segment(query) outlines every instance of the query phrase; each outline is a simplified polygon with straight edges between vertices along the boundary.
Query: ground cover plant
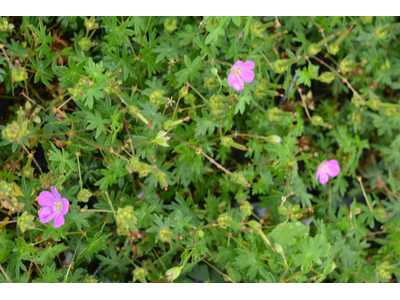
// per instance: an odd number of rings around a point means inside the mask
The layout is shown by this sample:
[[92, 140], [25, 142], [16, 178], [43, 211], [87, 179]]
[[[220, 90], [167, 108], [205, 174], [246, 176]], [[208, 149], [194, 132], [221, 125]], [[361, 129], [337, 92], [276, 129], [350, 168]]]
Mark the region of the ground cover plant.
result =
[[394, 17], [28, 17], [0, 17], [0, 203], [0, 282], [284, 282], [397, 282], [400, 274], [400, 198], [399, 194], [400, 146], [399, 80], [400, 68], [399, 19]]

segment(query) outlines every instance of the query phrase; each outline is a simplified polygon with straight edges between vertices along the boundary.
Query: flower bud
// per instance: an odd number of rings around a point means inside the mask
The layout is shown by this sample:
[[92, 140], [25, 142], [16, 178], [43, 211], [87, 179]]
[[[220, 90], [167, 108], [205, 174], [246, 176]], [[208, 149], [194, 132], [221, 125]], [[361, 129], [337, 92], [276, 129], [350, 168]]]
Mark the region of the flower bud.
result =
[[136, 106], [130, 105], [129, 107], [129, 111], [130, 113], [138, 118], [144, 123], [152, 130], [153, 130], [153, 128], [152, 126], [147, 120], [140, 112], [138, 108]]
[[163, 129], [168, 131], [172, 129], [174, 126], [178, 125], [183, 122], [186, 121], [187, 121], [191, 118], [187, 117], [181, 120], [175, 121], [168, 120], [163, 123]]
[[34, 229], [35, 225], [34, 221], [33, 223], [34, 217], [33, 215], [29, 215], [27, 211], [26, 211], [21, 215], [19, 216], [18, 221], [17, 223], [21, 231], [24, 232], [28, 229], [30, 229], [28, 230]]
[[372, 22], [373, 20], [373, 16], [360, 16], [361, 21], [365, 24], [368, 24]]
[[159, 131], [156, 137], [153, 141], [154, 142], [161, 146], [165, 147], [169, 147], [168, 141], [170, 138], [171, 137], [166, 137], [167, 133], [166, 131]]
[[87, 189], [81, 189], [77, 196], [77, 198], [79, 202], [83, 202], [87, 203], [89, 200], [89, 199], [92, 195], [92, 193]]
[[173, 281], [179, 277], [182, 269], [182, 267], [174, 267], [168, 270], [167, 270], [165, 275], [167, 276], [168, 281], [172, 282]]
[[193, 106], [195, 104], [196, 98], [193, 94], [189, 93], [187, 93], [184, 97], [184, 102], [186, 105], [190, 105]]
[[376, 217], [380, 218], [384, 218], [390, 215], [388, 214], [387, 214], [383, 208], [378, 208], [374, 210], [374, 213]]
[[264, 233], [262, 229], [262, 227], [260, 223], [256, 221], [252, 220], [248, 224], [251, 229], [252, 229], [254, 233], [260, 236], [264, 241], [271, 249], [273, 251], [275, 251], [274, 247], [271, 244], [268, 238], [267, 237]]
[[278, 253], [282, 254], [283, 253], [283, 249], [281, 245], [277, 243], [273, 243], [275, 244], [275, 249]]
[[85, 37], [81, 39], [78, 43], [81, 48], [83, 51], [87, 51], [91, 49], [90, 48], [98, 44], [94, 43], [92, 43], [89, 38]]
[[232, 221], [232, 218], [226, 214], [221, 214], [218, 219], [218, 225], [222, 228], [224, 229], [230, 226], [230, 221]]
[[220, 95], [213, 95], [209, 100], [209, 104], [211, 108], [211, 113], [216, 116], [218, 116], [224, 112], [226, 104], [225, 105], [225, 101], [229, 99], [229, 97], [227, 97]]
[[357, 95], [353, 94], [353, 98], [352, 96], [351, 101], [356, 107], [359, 107], [367, 104], [366, 103], [366, 102], [358, 97]]
[[86, 18], [85, 19], [84, 24], [86, 28], [90, 31], [91, 30], [97, 29], [99, 26], [99, 24], [97, 23], [95, 23], [95, 17], [94, 16], [90, 17], [90, 19]]
[[141, 163], [139, 169], [139, 175], [143, 177], [147, 177], [149, 174], [153, 169], [154, 168], [150, 165], [143, 163]]
[[218, 73], [218, 69], [214, 67], [213, 68], [212, 67], [210, 71], [212, 72], [210, 73], [216, 76]]
[[384, 261], [378, 268], [378, 273], [381, 277], [386, 279], [390, 279], [392, 278], [391, 271], [393, 269], [390, 265], [388, 261]]
[[251, 220], [248, 224], [251, 229], [256, 232], [260, 230], [261, 230], [261, 224], [258, 222], [254, 220]]
[[250, 188], [251, 186], [246, 180], [243, 175], [244, 174], [238, 173], [232, 173], [230, 176], [230, 180], [235, 183], [246, 187]]
[[270, 122], [278, 122], [282, 119], [281, 118], [280, 116], [282, 112], [279, 108], [275, 107], [273, 108], [268, 110], [267, 112], [267, 116]]
[[26, 71], [19, 65], [12, 69], [12, 80], [15, 82], [20, 82], [26, 80], [28, 77], [28, 75]]
[[199, 230], [197, 233], [197, 236], [200, 238], [204, 237], [204, 231], [203, 230]]
[[365, 103], [370, 109], [375, 111], [379, 110], [379, 105], [380, 101], [378, 100], [371, 99], [365, 102], [367, 103]]
[[2, 18], [0, 18], [0, 33], [1, 31], [12, 30], [14, 27], [14, 25], [8, 22], [8, 20], [4, 17]]
[[7, 182], [2, 180], [1, 182], [0, 180], [0, 198], [3, 198], [3, 196], [10, 197], [13, 193], [13, 183], [7, 183]]
[[27, 178], [34, 178], [34, 170], [35, 170], [30, 164], [28, 167], [28, 165], [24, 167], [22, 171], [23, 172], [23, 176], [25, 176]]
[[169, 189], [168, 188], [168, 185], [166, 181], [166, 177], [165, 173], [160, 170], [156, 170], [155, 172], [154, 170], [154, 176], [156, 180], [157, 181], [163, 185], [165, 190]]
[[126, 167], [127, 171], [131, 174], [134, 172], [139, 172], [140, 166], [140, 162], [138, 158], [136, 157], [132, 157], [127, 163]]
[[185, 86], [181, 88], [179, 92], [179, 98], [183, 98], [187, 96], [188, 94], [188, 88]]
[[273, 70], [277, 73], [282, 73], [286, 71], [290, 65], [291, 65], [297, 62], [301, 57], [302, 56], [299, 56], [294, 58], [287, 60], [289, 59], [282, 59], [275, 61], [272, 65]]
[[209, 90], [211, 90], [219, 86], [219, 83], [216, 77], [214, 76], [210, 76], [212, 77], [204, 77], [204, 87], [208, 89]]
[[245, 218], [251, 215], [253, 210], [253, 206], [247, 201], [245, 201], [243, 205], [240, 206], [240, 211], [241, 211], [244, 218]]
[[266, 140], [270, 143], [277, 144], [281, 142], [282, 141], [281, 137], [280, 137], [276, 135], [271, 135], [267, 137], [266, 136]]
[[328, 47], [328, 52], [333, 55], [336, 55], [339, 50], [339, 45], [335, 43], [331, 44]]
[[243, 145], [237, 143], [233, 141], [234, 140], [230, 137], [224, 137], [222, 138], [221, 139], [221, 143], [224, 147], [228, 147], [228, 148], [232, 147], [241, 150], [246, 151], [250, 151], [251, 149], [246, 147]]
[[28, 126], [28, 121], [26, 121], [20, 124], [15, 121], [13, 121], [11, 125], [10, 123], [2, 132], [2, 136], [7, 139], [11, 142], [13, 142], [18, 139], [24, 137], [29, 133]]
[[98, 283], [98, 280], [93, 277], [94, 276], [90, 276], [86, 279], [85, 279], [84, 283]]
[[319, 80], [322, 82], [329, 84], [335, 79], [335, 73], [333, 72], [326, 72], [322, 73], [319, 77]]
[[159, 91], [155, 91], [151, 93], [150, 98], [150, 102], [154, 105], [156, 106], [164, 104], [167, 98], [163, 96], [165, 92], [166, 91], [160, 90]]
[[314, 116], [312, 117], [311, 118], [311, 122], [314, 126], [329, 127], [329, 123], [328, 125], [326, 122], [325, 123], [322, 117], [318, 116]]
[[0, 201], [1, 205], [6, 209], [8, 209], [10, 214], [16, 213], [20, 211], [24, 208], [25, 204], [26, 203], [20, 202], [19, 202], [17, 198], [14, 196], [13, 196], [9, 199], [5, 198], [4, 200]]
[[168, 17], [164, 23], [164, 27], [168, 33], [172, 33], [177, 27], [176, 24], [177, 26], [177, 19], [176, 21], [175, 17], [170, 17], [169, 19]]
[[286, 216], [288, 213], [288, 208], [286, 206], [282, 205], [283, 206], [278, 207], [278, 213], [281, 215]]
[[175, 236], [174, 235], [170, 230], [168, 226], [162, 228], [159, 233], [159, 239], [164, 242], [170, 243]]
[[123, 235], [129, 235], [129, 230], [133, 231], [137, 231], [136, 225], [137, 221], [137, 218], [135, 217], [134, 210], [132, 206], [127, 206], [123, 208], [119, 208], [117, 214], [117, 224], [119, 224], [118, 234]]
[[307, 50], [308, 55], [310, 56], [314, 56], [316, 55], [321, 51], [320, 46], [315, 43], [311, 43], [313, 44], [310, 44]]
[[345, 59], [344, 59], [340, 62], [339, 67], [340, 71], [344, 74], [345, 74], [352, 71], [353, 67], [353, 62], [349, 60]]
[[258, 37], [263, 38], [263, 30], [265, 30], [266, 29], [262, 26], [261, 22], [257, 21], [253, 23], [252, 23], [250, 27], [250, 29], [252, 34]]
[[295, 204], [297, 205], [291, 206], [290, 205], [289, 214], [291, 221], [296, 221], [302, 217], [302, 212], [299, 204]]
[[137, 268], [134, 270], [133, 281], [134, 282], [136, 282], [138, 280], [142, 283], [147, 283], [146, 278], [147, 274], [148, 276], [148, 271], [146, 269], [142, 268]]

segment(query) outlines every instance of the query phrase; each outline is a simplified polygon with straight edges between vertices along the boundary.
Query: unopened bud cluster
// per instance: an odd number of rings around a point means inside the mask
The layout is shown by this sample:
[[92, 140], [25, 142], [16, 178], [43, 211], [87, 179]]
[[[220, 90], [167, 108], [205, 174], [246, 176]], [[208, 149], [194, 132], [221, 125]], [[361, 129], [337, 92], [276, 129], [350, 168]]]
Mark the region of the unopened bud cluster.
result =
[[92, 193], [87, 189], [81, 189], [77, 196], [78, 201], [81, 202], [87, 203], [89, 200], [89, 199], [92, 195]]
[[204, 87], [208, 89], [208, 90], [212, 90], [220, 85], [216, 77], [214, 76], [210, 76], [212, 77], [204, 77]]
[[8, 20], [4, 17], [2, 18], [0, 18], [0, 33], [1, 31], [12, 30], [14, 27], [14, 25], [8, 22]]
[[35, 225], [34, 221], [33, 223], [34, 217], [33, 215], [29, 215], [27, 211], [26, 211], [21, 215], [19, 216], [18, 221], [17, 223], [21, 231], [24, 232], [29, 229], [29, 230], [34, 229]]
[[222, 114], [226, 109], [227, 104], [229, 100], [229, 97], [224, 96], [220, 95], [213, 95], [209, 100], [209, 104], [211, 108], [211, 112], [213, 115], [218, 116]]
[[137, 227], [136, 229], [137, 218], [135, 216], [133, 207], [131, 206], [127, 206], [123, 208], [119, 208], [117, 214], [117, 222], [119, 225], [118, 233], [121, 235], [129, 235], [131, 230], [133, 232], [137, 231]]
[[5, 197], [10, 197], [13, 193], [13, 183], [7, 183], [7, 182], [2, 180], [1, 182], [0, 180], [0, 197], [7, 196]]
[[167, 97], [164, 97], [165, 91], [163, 90], [158, 90], [160, 91], [155, 91], [150, 94], [150, 101], [153, 105], [158, 106], [166, 103]]
[[168, 17], [164, 23], [164, 27], [165, 29], [168, 33], [172, 33], [177, 27], [177, 21], [175, 17]]
[[241, 211], [244, 218], [245, 218], [251, 215], [253, 210], [253, 206], [247, 201], [245, 201], [240, 207], [240, 211]]
[[142, 268], [137, 268], [134, 270], [133, 277], [133, 282], [136, 282], [138, 280], [142, 283], [147, 283], [146, 278], [148, 274], [148, 271], [146, 269]]
[[18, 139], [25, 137], [29, 133], [28, 126], [28, 121], [22, 122], [18, 122], [14, 121], [6, 127], [2, 132], [2, 136], [7, 139], [11, 142], [13, 142]]
[[230, 180], [235, 183], [249, 188], [251, 186], [246, 180], [244, 177], [244, 175], [240, 173], [232, 173], [230, 176]]
[[163, 228], [159, 231], [159, 239], [164, 242], [170, 243], [175, 236], [174, 235], [170, 230], [168, 226], [167, 226]]

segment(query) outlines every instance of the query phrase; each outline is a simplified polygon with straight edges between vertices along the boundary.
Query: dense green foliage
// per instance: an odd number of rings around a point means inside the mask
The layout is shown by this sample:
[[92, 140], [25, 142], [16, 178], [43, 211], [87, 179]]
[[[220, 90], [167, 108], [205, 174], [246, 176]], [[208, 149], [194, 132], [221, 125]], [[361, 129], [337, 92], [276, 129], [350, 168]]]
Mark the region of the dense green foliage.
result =
[[[400, 198], [399, 193], [400, 147], [400, 61], [399, 22], [394, 17], [69, 17], [0, 17], [0, 95], [1, 103], [0, 178], [0, 282], [288, 282], [396, 282], [400, 271]], [[39, 221], [38, 195], [52, 186], [71, 203], [63, 227]], [[237, 92], [227, 83], [232, 65], [238, 60], [255, 62], [255, 79]], [[333, 159], [338, 160], [341, 172], [324, 185], [315, 179], [319, 163]]]

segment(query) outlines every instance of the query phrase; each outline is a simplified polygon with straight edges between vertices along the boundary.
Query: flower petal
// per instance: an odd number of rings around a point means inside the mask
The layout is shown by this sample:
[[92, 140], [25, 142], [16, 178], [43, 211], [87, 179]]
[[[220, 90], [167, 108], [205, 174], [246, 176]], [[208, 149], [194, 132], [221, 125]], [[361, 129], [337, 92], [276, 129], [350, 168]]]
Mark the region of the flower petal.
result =
[[236, 78], [236, 76], [232, 70], [228, 77], [228, 83], [230, 86], [234, 86], [233, 85], [236, 80], [235, 76]]
[[53, 205], [56, 200], [51, 192], [45, 191], [44, 191], [40, 193], [38, 197], [38, 204], [44, 207], [47, 206], [53, 206]]
[[69, 210], [69, 203], [68, 199], [64, 198], [61, 199], [61, 200], [63, 207], [63, 208], [60, 213], [60, 214], [65, 215]]
[[236, 61], [234, 65], [233, 63], [232, 69], [232, 73], [234, 69], [236, 67], [242, 67], [243, 66], [243, 62], [239, 60], [240, 61]]
[[65, 221], [64, 216], [60, 213], [54, 218], [53, 225], [56, 229], [57, 228], [63, 225], [64, 225]]
[[316, 175], [316, 178], [314, 179], [319, 180], [320, 172], [320, 167], [318, 167]]
[[253, 80], [255, 76], [254, 72], [252, 70], [246, 69], [242, 69], [241, 72], [240, 76], [243, 81], [247, 83], [251, 83]]
[[234, 74], [232, 71], [231, 73], [228, 77], [228, 82], [231, 87], [232, 85], [232, 87], [235, 91], [239, 91], [243, 89], [244, 88], [244, 84], [243, 80], [239, 77], [235, 75]]
[[51, 186], [51, 190], [54, 196], [57, 200], [61, 200], [61, 196], [58, 192], [56, 188], [53, 186]]
[[329, 176], [334, 177], [336, 177], [339, 173], [340, 172], [340, 168], [339, 164], [337, 160], [329, 160], [331, 161], [327, 161], [325, 164], [327, 168], [327, 172]]
[[329, 180], [329, 177], [327, 173], [321, 172], [319, 179], [319, 180], [322, 185], [326, 184]]
[[46, 223], [50, 222], [56, 215], [57, 213], [57, 211], [53, 211], [53, 209], [52, 208], [47, 206], [40, 209], [38, 213], [40, 222], [42, 223]]
[[255, 63], [252, 61], [246, 61], [246, 62], [242, 64], [242, 68], [244, 68], [250, 70], [254, 68], [255, 68]]

